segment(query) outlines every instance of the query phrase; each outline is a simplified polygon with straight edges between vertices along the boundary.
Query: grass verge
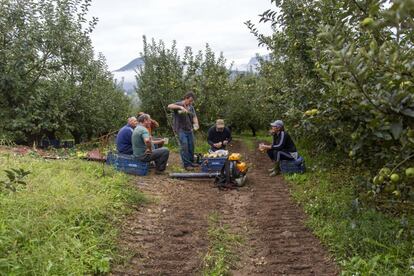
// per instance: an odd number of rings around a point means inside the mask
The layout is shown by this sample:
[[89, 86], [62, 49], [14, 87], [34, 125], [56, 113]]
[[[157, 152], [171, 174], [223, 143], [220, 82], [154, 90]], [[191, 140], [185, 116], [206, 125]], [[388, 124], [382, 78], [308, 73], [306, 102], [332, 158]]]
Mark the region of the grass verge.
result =
[[[210, 147], [207, 142], [207, 138], [203, 132], [197, 131], [198, 132], [194, 132], [194, 145], [195, 147], [194, 152], [197, 153], [207, 153], [210, 148]], [[178, 153], [180, 152], [180, 148], [179, 143], [178, 136], [174, 136], [170, 138], [170, 141], [168, 145], [165, 146], [169, 149], [169, 150], [173, 152]]]
[[237, 258], [234, 252], [235, 247], [241, 244], [242, 240], [240, 236], [230, 233], [228, 227], [220, 222], [220, 218], [218, 213], [212, 213], [209, 217], [209, 225], [208, 236], [210, 243], [209, 249], [204, 259], [204, 264], [203, 275], [210, 276], [229, 275], [230, 270]]
[[3, 169], [22, 168], [31, 172], [25, 179], [28, 185], [15, 192], [10, 192], [4, 189], [0, 191], [0, 275], [81, 275], [106, 273], [110, 271], [110, 263], [122, 260], [122, 254], [116, 247], [117, 230], [115, 224], [120, 222], [129, 211], [128, 204], [144, 203], [145, 199], [130, 183], [131, 178], [124, 174], [116, 172], [109, 168], [104, 169], [106, 175], [102, 176], [102, 164], [78, 160], [54, 161], [48, 161], [27, 156], [23, 157], [5, 153], [0, 153], [0, 179], [6, 179]]
[[309, 216], [308, 224], [325, 245], [329, 248], [342, 268], [342, 275], [414, 275], [414, 219], [413, 214], [409, 212], [397, 216], [383, 213], [368, 205], [358, 198], [358, 178], [365, 173], [345, 162], [346, 157], [332, 154], [316, 155], [306, 143], [299, 143], [300, 154], [305, 157], [307, 168], [310, 169], [306, 174], [286, 176], [285, 178], [291, 183], [292, 193], [294, 197], [303, 207], [305, 211]]

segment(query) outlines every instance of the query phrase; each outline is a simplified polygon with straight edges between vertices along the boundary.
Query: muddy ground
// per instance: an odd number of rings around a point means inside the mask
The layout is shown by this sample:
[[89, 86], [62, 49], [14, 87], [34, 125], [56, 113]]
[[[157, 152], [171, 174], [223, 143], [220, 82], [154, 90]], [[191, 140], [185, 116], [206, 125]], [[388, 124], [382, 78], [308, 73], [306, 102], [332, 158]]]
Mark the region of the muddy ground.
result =
[[[291, 199], [288, 186], [281, 177], [268, 177], [267, 169], [271, 166], [266, 156], [257, 152], [250, 151], [239, 142], [235, 142], [230, 151], [242, 153], [243, 159], [248, 161], [251, 165], [248, 175], [248, 184], [244, 187], [234, 190], [220, 191], [213, 184], [213, 180], [177, 180], [162, 176], [151, 175], [146, 177], [136, 177], [137, 188], [156, 199], [152, 203], [139, 208], [131, 214], [122, 227], [120, 242], [121, 246], [133, 255], [128, 263], [116, 266], [112, 271], [112, 275], [200, 275], [203, 267], [203, 259], [208, 249], [208, 216], [214, 212], [218, 213], [221, 221], [230, 226], [230, 231], [243, 237], [243, 245], [236, 249], [236, 254], [239, 258], [231, 271], [231, 275], [339, 275], [339, 269], [320, 242], [305, 225], [306, 216], [301, 208]], [[170, 168], [175, 164], [179, 164], [178, 156], [173, 154], [169, 162]]]

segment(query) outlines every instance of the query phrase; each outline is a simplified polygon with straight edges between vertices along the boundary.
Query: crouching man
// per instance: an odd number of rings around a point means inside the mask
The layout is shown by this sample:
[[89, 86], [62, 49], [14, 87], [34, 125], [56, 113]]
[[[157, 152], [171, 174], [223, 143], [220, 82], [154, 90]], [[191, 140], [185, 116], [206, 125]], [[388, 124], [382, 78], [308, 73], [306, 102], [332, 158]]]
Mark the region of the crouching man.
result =
[[270, 124], [271, 128], [270, 132], [273, 136], [273, 141], [272, 145], [266, 145], [262, 143], [259, 146], [259, 150], [263, 152], [266, 151], [270, 159], [274, 162], [274, 167], [268, 171], [270, 171], [270, 176], [274, 176], [280, 173], [279, 160], [293, 160], [298, 158], [298, 153], [295, 145], [289, 134], [284, 130], [284, 126], [283, 121], [277, 120]]
[[230, 130], [226, 127], [225, 128], [224, 120], [220, 119], [217, 119], [215, 125], [211, 127], [208, 131], [208, 137], [207, 139], [210, 146], [210, 151], [213, 152], [219, 150], [225, 150], [227, 145], [231, 142], [232, 139]]
[[133, 154], [135, 158], [143, 162], [155, 161], [156, 173], [160, 174], [165, 171], [167, 163], [169, 156], [169, 150], [164, 147], [152, 150], [152, 144], [151, 137], [147, 128], [151, 124], [151, 120], [149, 114], [144, 114], [138, 117], [138, 124], [134, 130], [132, 136], [132, 140]]

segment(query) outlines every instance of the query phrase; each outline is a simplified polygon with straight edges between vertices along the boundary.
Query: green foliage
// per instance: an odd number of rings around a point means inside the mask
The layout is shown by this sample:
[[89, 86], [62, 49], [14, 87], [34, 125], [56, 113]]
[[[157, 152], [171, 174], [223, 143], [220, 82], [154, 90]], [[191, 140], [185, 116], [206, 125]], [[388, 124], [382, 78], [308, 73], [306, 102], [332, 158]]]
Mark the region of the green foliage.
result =
[[101, 173], [101, 164], [77, 160], [67, 161], [51, 161], [16, 156], [12, 159], [0, 154], [0, 167], [8, 169], [18, 167], [32, 172], [25, 178], [26, 188], [15, 193], [5, 194], [0, 193], [0, 275], [85, 275], [106, 273], [110, 272], [110, 265], [121, 258], [121, 252], [116, 249], [117, 228], [115, 226], [129, 210], [127, 204], [136, 204], [144, 201], [143, 195], [137, 192], [136, 188], [129, 184], [131, 179], [127, 175], [115, 172], [108, 168], [104, 178]]
[[170, 49], [166, 49], [163, 40], [158, 43], [153, 39], [151, 43], [147, 43], [146, 37], [143, 38], [144, 45], [144, 49], [142, 54], [145, 66], [139, 69], [137, 77], [138, 88], [137, 93], [140, 100], [144, 112], [148, 113], [164, 127], [171, 128], [171, 121], [167, 116], [167, 105], [178, 100], [184, 95], [185, 91], [183, 81], [183, 66], [174, 42]]
[[[308, 1], [278, 0], [273, 2], [276, 10], [269, 10], [260, 15], [261, 21], [271, 24], [275, 31], [271, 36], [263, 36], [251, 22], [245, 23], [263, 46], [267, 46], [272, 52], [272, 60], [261, 63], [260, 76], [271, 89], [267, 92], [263, 92], [273, 105], [277, 117], [284, 119], [297, 137], [306, 136], [317, 142], [319, 148], [347, 152], [357, 165], [364, 164], [371, 168], [371, 174], [361, 186], [371, 190], [372, 178], [381, 167], [386, 166], [392, 168], [400, 175], [413, 164], [414, 144], [413, 136], [414, 122], [414, 92], [413, 75], [414, 41], [413, 30], [414, 4], [411, 0], [387, 1]], [[397, 187], [394, 194], [381, 192], [370, 194], [380, 202], [384, 197], [393, 200], [399, 194], [398, 201], [413, 200], [414, 191], [413, 182], [408, 178], [403, 178]]]
[[15, 144], [12, 139], [8, 138], [4, 136], [1, 138], [0, 139], [0, 146], [6, 146], [8, 147], [15, 146]]
[[207, 153], [210, 148], [210, 145], [208, 144], [206, 135], [205, 135], [201, 132], [197, 131], [195, 134], [195, 153]]
[[7, 189], [13, 192], [16, 192], [18, 187], [23, 185], [24, 187], [27, 183], [22, 179], [29, 174], [30, 174], [30, 171], [26, 171], [23, 169], [19, 168], [19, 169], [12, 168], [9, 170], [4, 170], [8, 178], [8, 180], [1, 180], [0, 182], [3, 186], [3, 188]]
[[411, 212], [395, 216], [385, 214], [366, 204], [363, 196], [355, 193], [366, 172], [359, 170], [349, 162], [344, 163], [342, 157], [333, 153], [316, 155], [314, 144], [298, 143], [305, 158], [308, 170], [306, 174], [294, 174], [286, 177], [291, 183], [294, 198], [302, 205], [309, 216], [308, 223], [322, 242], [328, 246], [341, 266], [343, 275], [411, 275], [413, 270], [413, 248], [414, 218]]
[[209, 227], [208, 234], [210, 243], [209, 250], [204, 259], [204, 264], [203, 275], [215, 276], [226, 275], [230, 275], [230, 271], [234, 263], [238, 259], [234, 252], [235, 247], [240, 245], [242, 241], [241, 237], [230, 233], [228, 227], [220, 222], [219, 214], [213, 212], [209, 217]]
[[120, 90], [113, 84], [112, 77], [107, 68], [103, 57], [94, 58], [92, 44], [89, 36], [97, 22], [95, 17], [88, 23], [86, 17], [91, 0], [77, 0], [59, 1], [43, 0], [39, 1], [31, 0], [22, 2], [7, 0], [0, 3], [0, 70], [0, 130], [18, 142], [38, 142], [43, 136], [53, 139], [58, 135], [71, 133], [77, 141], [106, 133], [118, 126], [127, 117], [129, 102]]
[[226, 93], [224, 97], [227, 103], [228, 107], [225, 112], [225, 117], [229, 123], [236, 132], [241, 132], [249, 128], [252, 132], [253, 136], [255, 136], [257, 131], [267, 127], [270, 122], [274, 120], [274, 112], [273, 108], [274, 104], [271, 94], [268, 90], [269, 86], [265, 81], [265, 79], [252, 73], [248, 73], [237, 76], [230, 84], [230, 90]]
[[226, 59], [221, 55], [217, 58], [207, 43], [204, 53], [201, 50], [195, 57], [190, 47], [185, 48], [184, 58], [178, 56], [175, 42], [174, 41], [170, 49], [166, 49], [165, 45], [163, 41], [156, 42], [154, 40], [149, 44], [144, 36], [144, 50], [142, 54], [145, 64], [138, 73], [137, 78], [138, 87], [137, 92], [142, 104], [143, 109], [154, 117], [162, 126], [171, 128], [171, 115], [166, 109], [168, 104], [173, 103], [180, 100], [187, 91], [193, 91], [196, 95], [195, 107], [201, 126], [205, 129], [211, 126], [217, 118], [225, 116], [225, 112], [228, 102], [225, 96], [229, 88], [229, 72], [225, 65]]

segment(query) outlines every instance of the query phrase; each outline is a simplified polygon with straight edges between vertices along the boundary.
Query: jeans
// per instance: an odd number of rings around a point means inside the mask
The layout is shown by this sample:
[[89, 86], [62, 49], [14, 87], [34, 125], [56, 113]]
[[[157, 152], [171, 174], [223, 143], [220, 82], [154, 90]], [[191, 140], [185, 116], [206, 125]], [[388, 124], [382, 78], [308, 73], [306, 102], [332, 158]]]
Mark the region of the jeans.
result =
[[152, 150], [152, 154], [145, 154], [139, 157], [138, 159], [143, 162], [146, 162], [155, 161], [156, 169], [158, 171], [164, 171], [166, 168], [167, 163], [169, 156], [169, 150], [166, 148], [157, 148], [159, 149]]
[[184, 167], [191, 167], [193, 162], [194, 162], [194, 139], [193, 132], [191, 131], [179, 131], [178, 135], [180, 144], [180, 156]]

